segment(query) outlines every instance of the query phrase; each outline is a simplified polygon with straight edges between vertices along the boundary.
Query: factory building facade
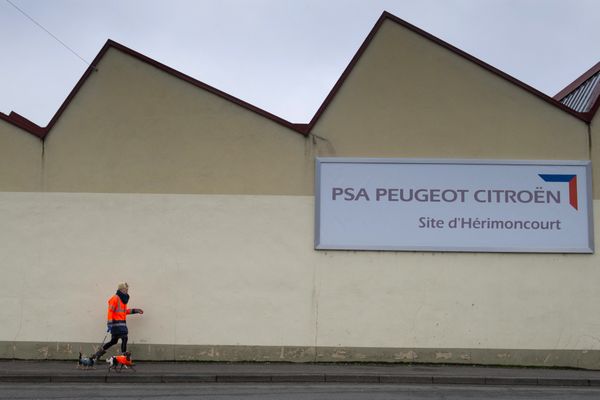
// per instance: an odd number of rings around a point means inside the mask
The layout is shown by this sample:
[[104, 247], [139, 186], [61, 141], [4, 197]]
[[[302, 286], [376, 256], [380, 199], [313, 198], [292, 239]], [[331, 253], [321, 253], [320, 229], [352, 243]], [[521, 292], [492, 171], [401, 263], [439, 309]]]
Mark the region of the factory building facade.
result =
[[[121, 280], [130, 283], [131, 307], [144, 308], [144, 315], [130, 318], [130, 346], [137, 359], [172, 360], [327, 362], [343, 361], [424, 362], [600, 368], [600, 315], [597, 311], [600, 282], [600, 260], [597, 254], [600, 220], [600, 134], [598, 110], [598, 64], [553, 99], [388, 13], [384, 13], [311, 121], [293, 124], [185, 75], [113, 41], [108, 41], [47, 127], [40, 127], [16, 113], [0, 114], [0, 238], [0, 300], [0, 358], [69, 359], [96, 346], [105, 332], [106, 302]], [[589, 186], [592, 247], [590, 252], [421, 251], [331, 250], [315, 248], [315, 160], [337, 158], [578, 162], [591, 164]], [[567, 100], [585, 89], [583, 107], [575, 110]]]

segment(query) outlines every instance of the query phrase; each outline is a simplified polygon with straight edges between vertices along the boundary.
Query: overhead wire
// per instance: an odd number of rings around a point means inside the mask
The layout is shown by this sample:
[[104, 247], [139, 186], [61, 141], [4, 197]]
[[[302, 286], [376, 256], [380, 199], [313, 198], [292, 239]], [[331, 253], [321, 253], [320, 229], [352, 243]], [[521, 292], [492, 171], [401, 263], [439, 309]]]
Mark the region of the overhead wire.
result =
[[95, 67], [91, 65], [91, 63], [86, 60], [56, 36], [30, 16], [23, 10], [17, 6], [9, 0], [4, 0], [8, 3], [22, 14], [40, 28], [57, 41], [64, 47], [81, 60], [89, 66], [92, 66], [95, 70]]

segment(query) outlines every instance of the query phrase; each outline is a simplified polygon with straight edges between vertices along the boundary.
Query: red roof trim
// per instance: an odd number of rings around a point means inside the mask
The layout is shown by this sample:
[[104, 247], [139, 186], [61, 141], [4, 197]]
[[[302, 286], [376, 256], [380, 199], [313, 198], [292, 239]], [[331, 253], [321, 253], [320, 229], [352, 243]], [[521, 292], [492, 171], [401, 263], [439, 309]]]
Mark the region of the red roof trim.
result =
[[43, 139], [46, 134], [46, 129], [39, 126], [33, 122], [13, 111], [8, 116], [0, 111], [0, 119], [5, 121], [32, 134], [37, 137]]
[[[562, 90], [553, 97], [559, 101], [563, 99], [578, 88], [585, 82], [598, 72], [600, 72], [600, 62], [599, 62], [587, 71]], [[600, 104], [600, 84], [598, 84], [591, 95], [590, 100], [592, 104], [589, 111], [581, 113], [588, 122], [591, 122], [599, 108]]]
[[[294, 124], [226, 93], [180, 72], [146, 56], [131, 49], [123, 45], [109, 39], [95, 58], [78, 82], [64, 101], [59, 109], [46, 127], [41, 127], [13, 112], [8, 116], [0, 112], [0, 118], [29, 132], [43, 139], [51, 130], [69, 104], [90, 75], [96, 70], [96, 66], [107, 51], [111, 47], [127, 54], [137, 59], [153, 66], [167, 73], [185, 81], [195, 86], [212, 93], [251, 111], [304, 135], [309, 134], [306, 130], [308, 124]], [[20, 119], [26, 120], [28, 124], [20, 122]]]
[[[544, 101], [585, 122], [589, 123], [598, 107], [597, 101], [591, 112], [585, 114], [576, 112], [550, 97], [528, 85], [455, 47], [403, 20], [387, 12], [383, 12], [371, 31], [311, 120], [309, 124], [302, 124], [292, 123], [264, 110], [250, 104], [180, 72], [114, 41], [109, 39], [67, 97], [46, 127], [41, 127], [14, 112], [7, 115], [0, 112], [0, 118], [42, 139], [46, 137], [50, 131], [91, 73], [95, 71], [95, 67], [110, 47], [117, 49], [195, 86], [208, 91], [303, 135], [308, 135], [333, 99], [371, 42], [385, 20], [390, 20], [410, 30], [468, 60], [527, 91]], [[600, 65], [599, 63], [592, 69]]]
[[[600, 61], [595, 65], [586, 71], [578, 78], [573, 81], [565, 88], [556, 94], [553, 98], [559, 101], [566, 97], [582, 85], [582, 84], [600, 71]], [[600, 85], [596, 85], [590, 97], [592, 104], [589, 111], [581, 113], [589, 123], [591, 122], [600, 105]]]
[[596, 97], [595, 98], [594, 102], [588, 113], [590, 122], [600, 107], [600, 85], [596, 85], [598, 86], [595, 89], [595, 93], [592, 95]]
[[107, 45], [119, 50], [174, 76], [191, 84], [225, 99], [240, 106], [256, 113], [275, 122], [299, 133], [306, 135], [305, 128], [307, 124], [298, 124], [292, 123], [264, 110], [215, 88], [178, 71], [161, 63], [131, 49], [112, 40], [108, 40]]
[[368, 46], [385, 20], [390, 20], [410, 30], [468, 60], [472, 62], [534, 95], [544, 101], [560, 109], [585, 122], [589, 122], [586, 116], [573, 110], [552, 98], [534, 88], [461, 50], [386, 11], [381, 16], [342, 75], [337, 82], [309, 124], [309, 133], [335, 96]]
[[560, 101], [580, 86], [586, 81], [598, 72], [600, 71], [600, 62], [599, 62], [587, 71], [580, 76], [570, 84], [554, 96], [553, 97], [555, 100]]
[[326, 109], [340, 89], [347, 78], [371, 42], [383, 23], [391, 14], [384, 12], [378, 20], [344, 71], [323, 102], [309, 123], [308, 131], [311, 131]]
[[591, 122], [594, 117], [600, 106], [600, 84], [596, 86], [591, 96], [592, 101], [592, 105], [589, 111], [582, 114]]
[[57, 111], [46, 127], [42, 127], [25, 118], [14, 112], [11, 112], [8, 116], [0, 112], [0, 118], [16, 126], [21, 128], [43, 140], [48, 134], [57, 121], [91, 73], [95, 71], [97, 64], [108, 49], [110, 40], [103, 46], [103, 47], [79, 80]]

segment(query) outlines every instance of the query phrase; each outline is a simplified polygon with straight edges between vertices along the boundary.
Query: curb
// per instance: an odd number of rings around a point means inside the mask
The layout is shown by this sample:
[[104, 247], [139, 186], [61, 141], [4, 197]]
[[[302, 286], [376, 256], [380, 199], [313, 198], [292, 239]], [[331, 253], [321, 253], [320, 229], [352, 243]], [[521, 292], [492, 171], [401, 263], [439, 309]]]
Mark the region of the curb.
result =
[[504, 385], [541, 386], [587, 386], [600, 387], [600, 379], [508, 377], [460, 376], [400, 375], [334, 374], [219, 374], [214, 375], [196, 374], [156, 374], [152, 375], [129, 373], [117, 373], [108, 375], [79, 375], [73, 374], [45, 375], [41, 374], [21, 375], [14, 374], [0, 375], [0, 383], [155, 383], [259, 383], [341, 383], [364, 384], [403, 384], [448, 385], [491, 385], [500, 386]]

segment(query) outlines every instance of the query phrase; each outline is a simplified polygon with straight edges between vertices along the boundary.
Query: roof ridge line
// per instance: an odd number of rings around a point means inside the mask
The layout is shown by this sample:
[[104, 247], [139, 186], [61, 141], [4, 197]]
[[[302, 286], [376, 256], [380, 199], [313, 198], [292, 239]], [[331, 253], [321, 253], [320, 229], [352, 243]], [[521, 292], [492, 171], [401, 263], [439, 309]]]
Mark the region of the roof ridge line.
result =
[[7, 115], [0, 111], [0, 119], [1, 119], [36, 136], [41, 139], [46, 135], [47, 129], [40, 126], [23, 116], [13, 111], [12, 111]]
[[74, 97], [90, 75], [97, 70], [96, 66], [110, 47], [123, 52], [139, 60], [155, 67], [175, 77], [227, 100], [244, 108], [260, 115], [305, 136], [308, 135], [308, 124], [304, 123], [293, 123], [240, 99], [168, 66], [111, 39], [107, 39], [107, 41], [71, 91], [47, 125], [42, 127], [13, 111], [8, 115], [0, 112], [0, 119], [4, 120], [44, 140]]
[[[586, 82], [600, 72], [600, 62], [598, 62], [588, 70], [581, 75], [554, 96], [554, 99], [561, 101], [579, 89]], [[600, 84], [596, 84], [596, 86], [590, 94], [588, 102], [591, 103], [589, 109], [582, 113], [590, 123], [600, 107]]]
[[344, 83], [346, 79], [350, 74], [354, 66], [368, 47], [376, 34], [384, 23], [388, 19], [454, 53], [476, 64], [501, 78], [506, 80], [546, 102], [589, 124], [591, 120], [587, 114], [576, 112], [553, 98], [525, 83], [481, 60], [404, 20], [387, 11], [384, 11], [350, 62], [315, 114], [309, 125], [309, 132], [310, 132]]
[[302, 130], [306, 124], [298, 123], [293, 123], [265, 110], [251, 104], [239, 98], [229, 94], [177, 70], [132, 49], [108, 38], [107, 45], [124, 52], [129, 55], [133, 56], [139, 60], [151, 65], [169, 74], [185, 81], [193, 85], [209, 92], [247, 109], [297, 132], [306, 135]]
[[[425, 31], [388, 12], [384, 11], [379, 18], [341, 75], [312, 118], [309, 123], [293, 123], [218, 89], [155, 60], [111, 39], [107, 39], [105, 44], [56, 112], [46, 127], [42, 127], [13, 111], [8, 115], [0, 113], [0, 118], [44, 140], [91, 73], [97, 70], [96, 66], [107, 50], [111, 47], [124, 52], [163, 71], [247, 109], [305, 136], [308, 136], [337, 93], [384, 22], [388, 19], [474, 63], [556, 107], [589, 124], [593, 116], [588, 113], [579, 113], [562, 104], [554, 98], [547, 95], [519, 80]], [[599, 62], [595, 67], [600, 66]]]
[[563, 99], [589, 79], [595, 75], [596, 73], [600, 72], [600, 61], [593, 66], [585, 72], [578, 77], [555, 95], [552, 97], [556, 100], [559, 101]]

